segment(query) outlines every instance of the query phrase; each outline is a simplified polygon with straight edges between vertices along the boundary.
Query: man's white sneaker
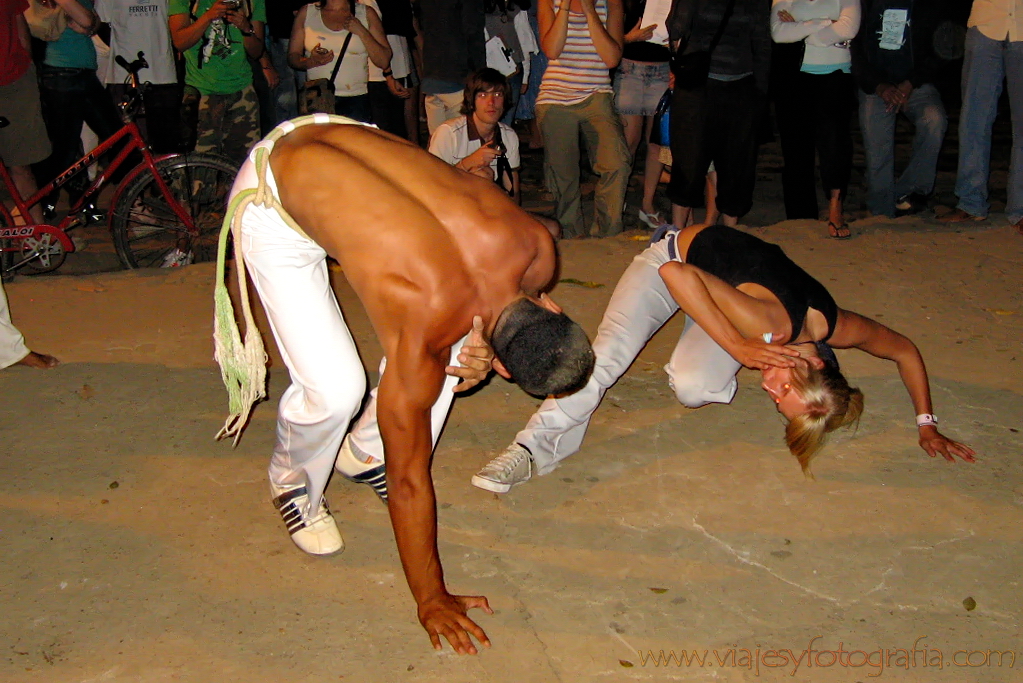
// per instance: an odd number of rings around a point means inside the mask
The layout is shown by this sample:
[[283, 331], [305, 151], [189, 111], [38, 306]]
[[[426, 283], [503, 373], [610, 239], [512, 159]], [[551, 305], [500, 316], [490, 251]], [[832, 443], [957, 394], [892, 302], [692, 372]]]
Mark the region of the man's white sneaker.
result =
[[530, 451], [519, 443], [514, 443], [472, 477], [471, 483], [476, 487], [496, 493], [505, 493], [513, 486], [528, 481], [533, 474], [534, 466]]
[[328, 508], [326, 500], [322, 497], [317, 511], [313, 514], [308, 511], [309, 496], [305, 485], [287, 486], [277, 486], [271, 482], [270, 486], [274, 506], [280, 513], [293, 541], [301, 550], [313, 555], [330, 555], [344, 550], [344, 540]]
[[387, 504], [388, 496], [385, 467], [384, 463], [375, 461], [366, 464], [356, 456], [351, 447], [348, 435], [343, 441], [337, 458], [335, 462], [335, 469], [348, 480], [370, 486], [382, 501]]

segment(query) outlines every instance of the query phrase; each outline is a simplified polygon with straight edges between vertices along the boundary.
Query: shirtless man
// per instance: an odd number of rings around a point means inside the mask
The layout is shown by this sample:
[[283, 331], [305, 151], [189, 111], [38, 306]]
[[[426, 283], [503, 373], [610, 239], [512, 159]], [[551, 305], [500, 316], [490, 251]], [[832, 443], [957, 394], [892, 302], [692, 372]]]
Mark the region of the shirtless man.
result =
[[[369, 127], [325, 122], [301, 126], [276, 140], [274, 133], [257, 146], [240, 172], [233, 194], [258, 185], [254, 159], [260, 147], [272, 147], [267, 183], [305, 235], [288, 226], [275, 209], [253, 203], [244, 209], [238, 246], [262, 301], [293, 381], [280, 400], [276, 446], [269, 470], [272, 494], [296, 545], [314, 555], [342, 550], [342, 538], [321, 496], [333, 467], [349, 478], [373, 485], [388, 506], [401, 561], [423, 625], [438, 650], [444, 635], [458, 653], [477, 653], [470, 634], [486, 646], [490, 644], [483, 630], [465, 614], [473, 606], [492, 613], [485, 597], [451, 595], [446, 588], [438, 553], [435, 498], [430, 470], [431, 454], [453, 398], [458, 373], [469, 379], [461, 386], [473, 386], [487, 373], [448, 365], [467, 358], [457, 352], [473, 327], [494, 346], [493, 368], [534, 395], [561, 395], [582, 388], [592, 370], [594, 356], [584, 333], [545, 293], [556, 273], [556, 251], [551, 235], [492, 183], [454, 168], [410, 143]], [[380, 382], [366, 410], [345, 436], [365, 394], [365, 372], [328, 282], [326, 255], [334, 257], [363, 304], [386, 354]]]

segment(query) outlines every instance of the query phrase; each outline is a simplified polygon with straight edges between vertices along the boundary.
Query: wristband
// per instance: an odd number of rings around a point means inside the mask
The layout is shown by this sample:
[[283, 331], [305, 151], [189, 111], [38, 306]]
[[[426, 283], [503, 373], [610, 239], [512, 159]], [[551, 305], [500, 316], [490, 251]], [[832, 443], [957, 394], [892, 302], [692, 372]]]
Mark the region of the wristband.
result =
[[383, 70], [382, 74], [384, 77], [388, 77], [393, 75], [393, 73], [392, 69], [388, 68], [389, 69]]
[[933, 414], [921, 414], [916, 416], [916, 422], [918, 427], [931, 426], [937, 426], [938, 422], [937, 417]]

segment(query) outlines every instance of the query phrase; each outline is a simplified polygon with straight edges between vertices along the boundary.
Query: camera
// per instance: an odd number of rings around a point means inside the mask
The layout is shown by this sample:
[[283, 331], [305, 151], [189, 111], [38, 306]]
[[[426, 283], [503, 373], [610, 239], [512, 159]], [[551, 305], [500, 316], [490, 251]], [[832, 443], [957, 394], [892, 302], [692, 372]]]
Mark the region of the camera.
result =
[[240, 0], [223, 0], [224, 5], [231, 9], [237, 9], [241, 4]]
[[507, 152], [507, 149], [501, 140], [495, 139], [488, 143], [488, 146], [494, 149], [498, 152], [498, 156], [505, 156]]

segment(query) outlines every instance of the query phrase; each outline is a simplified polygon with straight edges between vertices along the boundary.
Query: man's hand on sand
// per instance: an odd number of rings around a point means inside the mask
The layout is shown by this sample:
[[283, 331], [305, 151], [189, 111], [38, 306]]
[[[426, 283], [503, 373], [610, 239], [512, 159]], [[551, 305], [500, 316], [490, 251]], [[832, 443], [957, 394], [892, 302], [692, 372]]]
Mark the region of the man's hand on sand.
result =
[[474, 387], [488, 376], [492, 368], [492, 361], [494, 357], [494, 352], [484, 335], [484, 325], [482, 317], [476, 315], [473, 320], [473, 327], [465, 341], [457, 357], [462, 366], [446, 366], [446, 373], [450, 375], [460, 377], [464, 380], [453, 388], [453, 392], [462, 392]]
[[460, 654], [477, 654], [478, 651], [470, 635], [474, 636], [483, 646], [489, 648], [491, 644], [483, 629], [465, 615], [468, 609], [478, 607], [488, 614], [494, 614], [485, 596], [461, 596], [451, 595], [445, 592], [442, 596], [419, 606], [419, 620], [428, 633], [434, 648], [439, 651], [443, 647], [441, 639], [442, 634], [446, 638], [456, 652]]
[[60, 363], [58, 359], [52, 356], [44, 354], [40, 354], [35, 352], [31, 352], [15, 363], [16, 364], [38, 369], [51, 369], [58, 366]]

